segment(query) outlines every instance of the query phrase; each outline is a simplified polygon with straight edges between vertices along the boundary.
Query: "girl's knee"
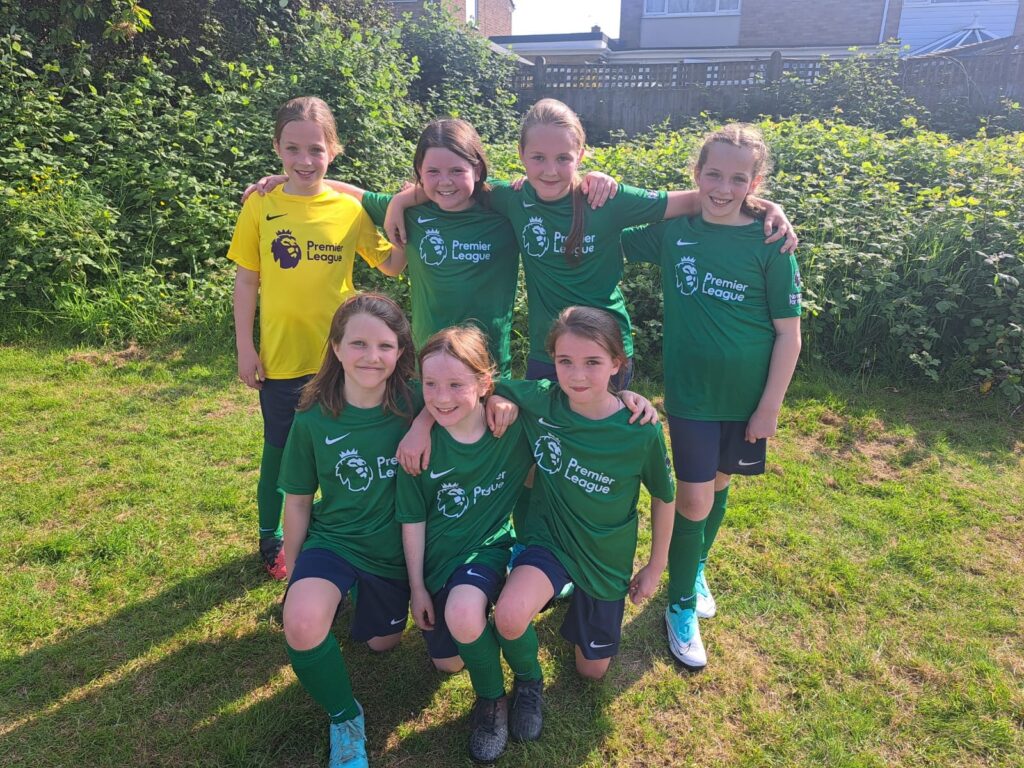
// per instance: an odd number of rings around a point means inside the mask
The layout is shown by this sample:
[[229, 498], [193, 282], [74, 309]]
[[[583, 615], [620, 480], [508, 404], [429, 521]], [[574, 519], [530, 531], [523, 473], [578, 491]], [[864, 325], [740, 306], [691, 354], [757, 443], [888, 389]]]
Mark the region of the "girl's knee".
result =
[[501, 637], [512, 640], [519, 638], [527, 630], [533, 616], [525, 616], [523, 611], [506, 605], [502, 605], [499, 599], [499, 603], [495, 606], [494, 615], [495, 628]]
[[460, 656], [456, 656], [445, 658], [432, 658], [432, 663], [437, 670], [444, 673], [452, 674], [460, 672], [464, 668], [464, 663]]
[[323, 612], [305, 607], [285, 612], [283, 622], [284, 633], [287, 644], [295, 650], [309, 650], [320, 644], [331, 629], [331, 617], [327, 617]]
[[390, 651], [394, 649], [399, 643], [403, 634], [399, 632], [391, 635], [374, 637], [367, 641], [367, 646], [372, 650], [379, 653]]
[[576, 668], [578, 673], [583, 677], [592, 680], [601, 680], [605, 675], [610, 665], [611, 659], [590, 660], [578, 657], [576, 661]]
[[451, 635], [457, 642], [467, 644], [478, 640], [486, 627], [486, 617], [481, 613], [472, 613], [458, 611], [454, 612], [446, 611], [445, 620]]

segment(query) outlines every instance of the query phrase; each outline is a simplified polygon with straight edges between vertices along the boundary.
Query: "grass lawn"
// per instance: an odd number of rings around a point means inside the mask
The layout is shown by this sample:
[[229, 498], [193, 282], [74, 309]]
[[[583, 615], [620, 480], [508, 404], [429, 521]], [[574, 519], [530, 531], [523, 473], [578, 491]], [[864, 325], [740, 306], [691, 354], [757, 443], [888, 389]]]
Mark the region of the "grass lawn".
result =
[[[701, 624], [711, 663], [702, 674], [688, 674], [673, 662], [664, 640], [663, 592], [640, 608], [627, 607], [622, 650], [604, 682], [588, 684], [575, 676], [571, 649], [557, 636], [563, 606], [538, 622], [547, 687], [545, 732], [538, 743], [510, 746], [501, 766], [884, 766], [1022, 766], [1024, 759], [1024, 421], [997, 400], [979, 400], [976, 394], [869, 388], [804, 372], [792, 388], [764, 477], [738, 480], [707, 572], [720, 615]], [[255, 483], [261, 430], [256, 397], [235, 379], [233, 358], [216, 350], [164, 354], [8, 347], [0, 349], [0, 689], [0, 766], [321, 766], [326, 764], [327, 721], [294, 680], [284, 650], [280, 605], [283, 587], [264, 578], [255, 556]], [[446, 678], [432, 671], [419, 633], [410, 627], [398, 651], [380, 657], [347, 641], [347, 612], [336, 624], [366, 716], [373, 765], [420, 767], [466, 765], [466, 720], [473, 698], [466, 673]]]

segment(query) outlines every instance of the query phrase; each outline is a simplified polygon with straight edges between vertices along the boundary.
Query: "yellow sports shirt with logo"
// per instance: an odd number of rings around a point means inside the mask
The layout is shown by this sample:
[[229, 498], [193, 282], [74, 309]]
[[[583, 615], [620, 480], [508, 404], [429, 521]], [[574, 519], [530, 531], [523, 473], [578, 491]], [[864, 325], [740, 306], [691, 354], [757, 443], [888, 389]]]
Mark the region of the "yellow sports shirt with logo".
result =
[[227, 256], [241, 267], [260, 273], [260, 356], [267, 378], [288, 379], [314, 373], [320, 368], [332, 317], [340, 303], [356, 291], [351, 277], [356, 252], [371, 266], [375, 267], [389, 258], [390, 245], [377, 231], [369, 217], [355, 198], [330, 190], [311, 196], [290, 195], [280, 186], [264, 196], [254, 194], [244, 203]]

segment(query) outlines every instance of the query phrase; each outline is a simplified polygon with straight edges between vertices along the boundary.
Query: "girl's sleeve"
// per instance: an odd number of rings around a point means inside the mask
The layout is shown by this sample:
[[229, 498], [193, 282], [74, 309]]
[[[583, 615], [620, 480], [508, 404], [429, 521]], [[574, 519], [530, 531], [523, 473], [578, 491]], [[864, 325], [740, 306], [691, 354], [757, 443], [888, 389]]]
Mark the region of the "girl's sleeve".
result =
[[399, 467], [396, 485], [396, 518], [399, 523], [417, 523], [426, 521], [427, 505], [422, 488], [420, 478], [411, 476]]
[[319, 485], [313, 443], [306, 421], [299, 414], [294, 420], [285, 446], [277, 485], [286, 493], [297, 495], [307, 495], [315, 493]]
[[392, 245], [380, 233], [369, 216], [361, 206], [357, 212], [358, 220], [358, 237], [356, 250], [370, 266], [375, 267], [384, 262], [390, 257]]
[[668, 197], [666, 191], [650, 190], [621, 184], [615, 197], [608, 200], [602, 210], [607, 209], [609, 213], [615, 217], [615, 221], [621, 224], [622, 228], [656, 222], [663, 220], [667, 209]]
[[646, 460], [642, 470], [641, 479], [644, 485], [652, 496], [667, 502], [673, 501], [675, 497], [675, 484], [671, 461], [667, 450], [661, 425], [649, 425], [655, 432], [655, 438], [651, 442]]
[[262, 207], [260, 195], [252, 194], [244, 203], [235, 227], [227, 257], [243, 268], [256, 272], [260, 272], [259, 233], [259, 219]]
[[550, 414], [553, 395], [552, 387], [557, 387], [558, 385], [546, 380], [501, 380], [496, 383], [495, 393], [516, 403], [523, 411], [532, 416], [542, 416]]
[[776, 247], [769, 247], [765, 271], [766, 279], [766, 291], [770, 317], [776, 319], [802, 316], [802, 285], [798, 266], [794, 254], [781, 254]]
[[660, 264], [660, 246], [665, 223], [659, 223], [638, 227], [632, 227], [623, 231], [620, 237], [623, 254], [627, 262], [634, 263], [645, 263]]
[[370, 217], [375, 226], [379, 227], [383, 226], [387, 208], [391, 201], [393, 195], [366, 191], [362, 198], [362, 204], [363, 208]]
[[489, 196], [490, 207], [499, 214], [503, 215], [507, 218], [509, 214], [510, 207], [518, 193], [509, 186], [507, 182], [501, 181], [491, 181], [491, 190]]

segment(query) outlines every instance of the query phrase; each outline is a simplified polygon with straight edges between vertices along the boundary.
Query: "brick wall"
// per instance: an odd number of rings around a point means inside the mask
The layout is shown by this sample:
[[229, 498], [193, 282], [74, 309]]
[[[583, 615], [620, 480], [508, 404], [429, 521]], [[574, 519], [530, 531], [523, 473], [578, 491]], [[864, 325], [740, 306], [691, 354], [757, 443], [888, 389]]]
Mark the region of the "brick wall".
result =
[[[510, 35], [513, 5], [513, 0], [478, 0], [476, 5], [478, 13], [477, 25], [484, 36]], [[466, 20], [467, 1], [473, 9], [474, 0], [441, 0], [453, 18], [458, 22], [464, 24]], [[392, 7], [396, 13], [404, 13], [411, 12], [415, 18], [421, 14], [424, 3], [435, 2], [439, 0], [420, 0], [416, 2], [393, 2]]]

